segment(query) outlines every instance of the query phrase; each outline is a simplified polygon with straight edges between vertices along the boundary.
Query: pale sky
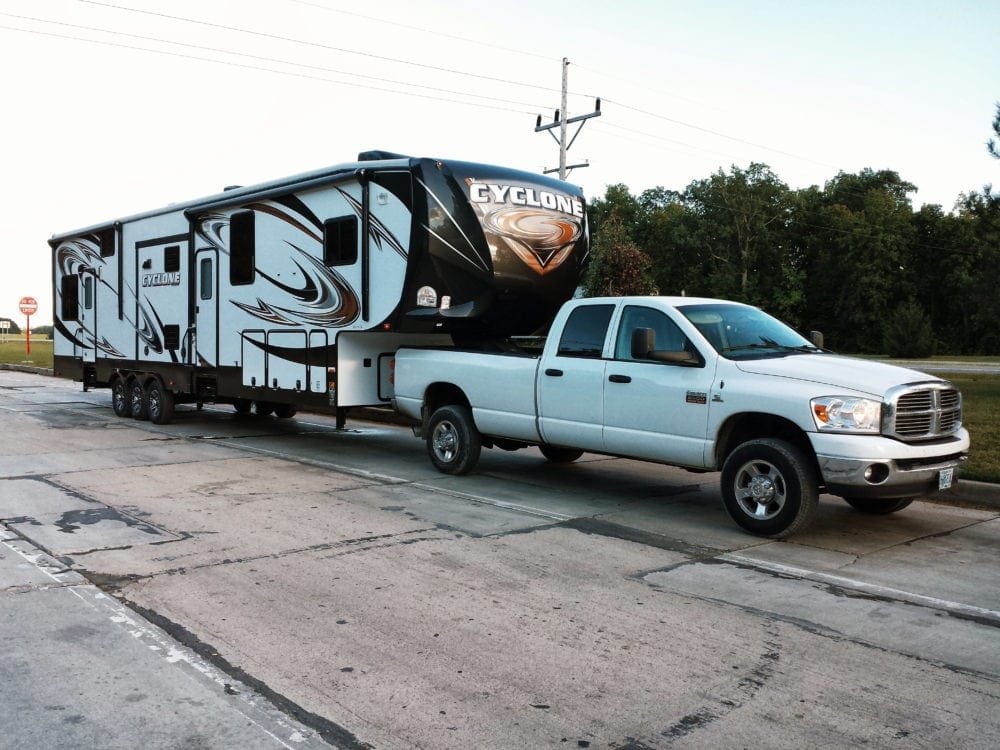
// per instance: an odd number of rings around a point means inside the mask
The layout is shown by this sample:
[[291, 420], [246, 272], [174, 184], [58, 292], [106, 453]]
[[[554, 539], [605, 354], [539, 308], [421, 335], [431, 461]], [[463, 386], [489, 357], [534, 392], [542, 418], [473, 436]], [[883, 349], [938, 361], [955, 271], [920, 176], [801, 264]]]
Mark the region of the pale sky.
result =
[[537, 113], [548, 123], [558, 105], [562, 57], [569, 58], [570, 116], [589, 112], [600, 95], [603, 115], [586, 124], [569, 154], [569, 163], [591, 162], [570, 176], [591, 197], [600, 197], [608, 184], [623, 182], [636, 192], [659, 185], [676, 190], [717, 170], [762, 160], [793, 188], [821, 185], [841, 171], [889, 168], [919, 187], [913, 203], [937, 203], [950, 210], [959, 194], [1000, 182], [1000, 161], [989, 158], [984, 146], [1000, 91], [1000, 0], [864, 2], [667, 2], [563, 0], [497, 2], [284, 0], [0, 0], [2, 173], [0, 196], [6, 239], [0, 251], [0, 315], [25, 323], [16, 306], [21, 296], [35, 296], [41, 306], [31, 325], [52, 322], [48, 236], [184, 200], [356, 159], [357, 152], [376, 148], [417, 156], [465, 159], [537, 171], [558, 165], [558, 147], [548, 134], [533, 132]]

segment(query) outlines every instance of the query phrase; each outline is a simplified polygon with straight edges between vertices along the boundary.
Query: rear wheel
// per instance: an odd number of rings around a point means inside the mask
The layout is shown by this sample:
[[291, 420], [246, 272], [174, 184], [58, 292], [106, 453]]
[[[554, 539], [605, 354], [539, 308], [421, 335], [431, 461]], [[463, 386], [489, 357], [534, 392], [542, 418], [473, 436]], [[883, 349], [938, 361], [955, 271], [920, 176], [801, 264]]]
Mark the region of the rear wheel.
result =
[[174, 411], [174, 394], [161, 383], [158, 379], [154, 379], [149, 385], [146, 391], [146, 400], [149, 419], [156, 424], [170, 424]]
[[131, 417], [138, 420], [142, 420], [147, 419], [148, 415], [147, 407], [146, 392], [141, 382], [138, 379], [134, 378], [127, 383], [127, 391], [129, 399], [129, 412]]
[[751, 533], [772, 538], [782, 538], [805, 528], [811, 521], [818, 506], [818, 490], [815, 471], [811, 463], [801, 450], [786, 441], [775, 439], [755, 439], [746, 442], [735, 449], [725, 461], [721, 476], [722, 494], [727, 511], [736, 523]]
[[294, 417], [297, 413], [297, 409], [294, 405], [288, 404], [274, 404], [274, 413], [278, 418], [287, 419]]
[[539, 445], [539, 450], [548, 461], [555, 463], [571, 463], [580, 458], [583, 454], [582, 450], [546, 445]]
[[251, 411], [253, 403], [251, 400], [239, 398], [234, 400], [233, 404], [236, 412], [241, 415], [249, 415]]
[[256, 415], [261, 416], [267, 416], [273, 414], [275, 406], [272, 402], [266, 402], [258, 401], [253, 403]]
[[913, 502], [914, 498], [890, 499], [859, 498], [857, 497], [844, 497], [843, 499], [854, 508], [862, 513], [874, 515], [885, 515], [893, 513], [908, 507]]
[[121, 377], [116, 377], [113, 382], [111, 388], [111, 394], [113, 410], [117, 417], [127, 417], [131, 416], [131, 411], [128, 391], [126, 385], [126, 381]]
[[438, 408], [432, 415], [428, 423], [426, 443], [428, 452], [432, 462], [439, 471], [447, 474], [458, 475], [467, 473], [474, 468], [480, 456], [482, 444], [481, 436], [467, 407], [458, 405], [449, 405]]

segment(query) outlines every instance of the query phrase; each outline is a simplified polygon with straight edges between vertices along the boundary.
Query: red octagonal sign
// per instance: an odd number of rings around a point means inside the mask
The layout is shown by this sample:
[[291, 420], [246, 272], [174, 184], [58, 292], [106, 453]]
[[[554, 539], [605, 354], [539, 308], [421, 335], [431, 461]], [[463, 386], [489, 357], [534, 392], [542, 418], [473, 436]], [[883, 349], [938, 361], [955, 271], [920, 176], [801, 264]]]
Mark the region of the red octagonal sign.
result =
[[19, 308], [21, 313], [27, 315], [31, 315], [35, 314], [38, 308], [37, 301], [32, 297], [23, 297], [20, 299]]

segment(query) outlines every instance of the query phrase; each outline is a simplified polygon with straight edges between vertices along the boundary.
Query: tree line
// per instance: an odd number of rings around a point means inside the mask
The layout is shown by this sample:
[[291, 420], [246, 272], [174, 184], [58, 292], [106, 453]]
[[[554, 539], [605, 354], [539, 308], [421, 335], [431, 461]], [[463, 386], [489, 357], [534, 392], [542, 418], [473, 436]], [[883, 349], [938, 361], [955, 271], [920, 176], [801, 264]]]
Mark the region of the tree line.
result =
[[680, 192], [658, 187], [634, 195], [624, 184], [611, 185], [589, 208], [593, 252], [584, 285], [587, 295], [656, 293], [719, 297], [753, 303], [802, 331], [823, 331], [827, 346], [838, 351], [913, 356], [940, 354], [1000, 354], [1000, 197], [988, 186], [961, 196], [952, 212], [930, 204], [915, 211], [909, 197], [917, 188], [893, 171], [865, 169], [857, 173], [839, 173], [821, 188], [790, 189], [766, 164], [754, 163], [693, 181]]

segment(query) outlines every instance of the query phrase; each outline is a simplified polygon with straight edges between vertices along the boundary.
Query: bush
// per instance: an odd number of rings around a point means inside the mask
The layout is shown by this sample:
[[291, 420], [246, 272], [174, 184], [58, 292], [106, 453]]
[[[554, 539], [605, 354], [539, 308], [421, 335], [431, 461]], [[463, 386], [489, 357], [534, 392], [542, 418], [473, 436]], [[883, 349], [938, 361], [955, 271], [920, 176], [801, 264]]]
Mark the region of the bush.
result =
[[921, 307], [913, 302], [907, 302], [897, 308], [886, 322], [883, 345], [889, 356], [895, 358], [927, 358], [935, 353], [937, 345], [929, 317]]

